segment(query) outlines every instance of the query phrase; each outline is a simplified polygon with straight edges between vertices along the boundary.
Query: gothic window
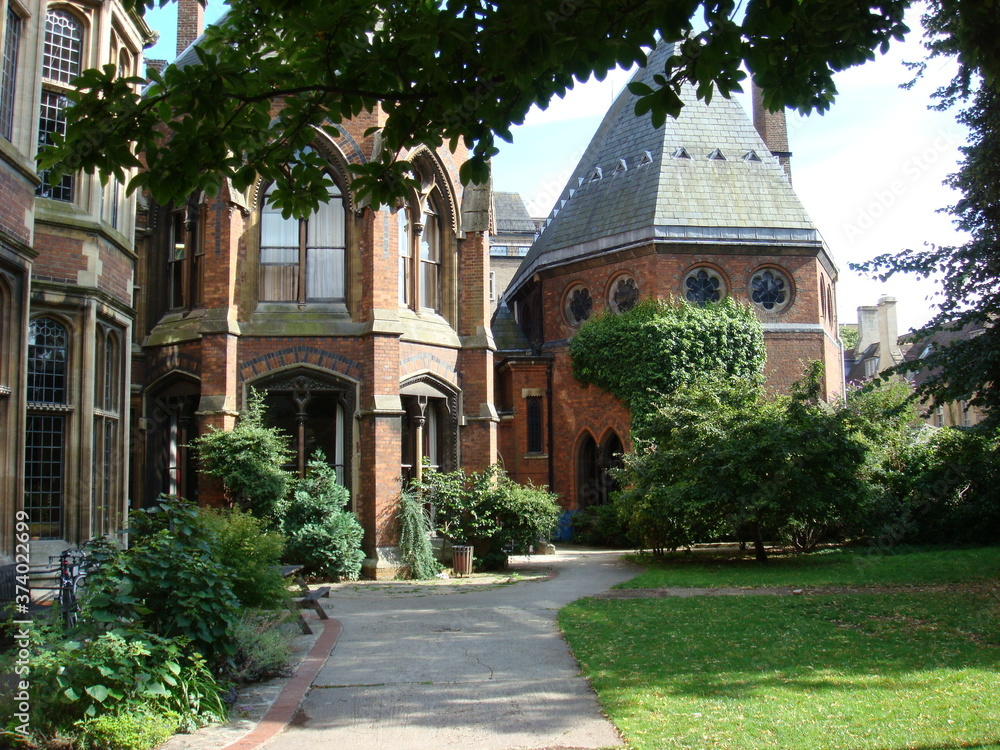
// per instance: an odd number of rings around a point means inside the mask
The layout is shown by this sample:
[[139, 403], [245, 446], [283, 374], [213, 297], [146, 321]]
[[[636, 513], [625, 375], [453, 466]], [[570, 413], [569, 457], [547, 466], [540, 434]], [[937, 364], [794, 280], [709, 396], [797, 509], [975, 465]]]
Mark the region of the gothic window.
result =
[[27, 387], [28, 412], [25, 434], [24, 509], [28, 515], [29, 529], [33, 538], [43, 539], [58, 538], [62, 535], [65, 433], [68, 414], [68, 333], [65, 327], [51, 318], [38, 318], [30, 322], [28, 340]]
[[261, 212], [260, 247], [260, 301], [311, 302], [341, 302], [345, 300], [346, 217], [342, 191], [334, 184], [328, 188], [329, 201], [319, 205], [318, 209], [306, 219], [284, 218], [280, 210], [272, 205], [268, 199], [276, 187], [272, 184], [265, 193], [265, 199]]
[[626, 312], [634, 307], [638, 300], [639, 293], [635, 280], [627, 276], [621, 276], [613, 284], [609, 298], [609, 304], [616, 313]]
[[536, 396], [527, 398], [526, 410], [527, 432], [527, 453], [543, 453], [542, 399]]
[[401, 208], [397, 211], [398, 263], [399, 304], [404, 307], [408, 307], [411, 301], [412, 287], [412, 273], [411, 268], [412, 264], [411, 233], [407, 216], [407, 209]]
[[3, 39], [2, 62], [0, 69], [0, 135], [10, 141], [13, 135], [14, 109], [22, 20], [13, 7], [8, 6]]
[[120, 336], [117, 332], [99, 325], [95, 345], [95, 356], [92, 494], [94, 511], [91, 531], [93, 535], [108, 535], [121, 527], [121, 508], [117, 500], [119, 495], [118, 478], [121, 473], [120, 458], [121, 377]]
[[589, 290], [582, 285], [577, 285], [572, 287], [566, 297], [564, 313], [566, 319], [569, 324], [573, 326], [577, 326], [581, 324], [589, 318], [593, 307], [593, 302]]
[[715, 270], [705, 267], [701, 267], [692, 270], [686, 276], [684, 282], [684, 294], [686, 299], [694, 304], [703, 305], [710, 302], [718, 302], [725, 296], [726, 292], [725, 282]]
[[584, 438], [577, 453], [577, 509], [583, 509], [592, 505], [602, 505], [608, 503], [612, 493], [618, 489], [618, 483], [613, 470], [621, 465], [622, 443], [617, 434], [611, 432], [599, 446], [589, 432]]
[[443, 309], [443, 297], [445, 286], [445, 224], [442, 209], [442, 197], [440, 191], [430, 182], [419, 196], [415, 196], [408, 205], [398, 210], [399, 262], [399, 302], [402, 307], [441, 313]]
[[[80, 75], [84, 32], [83, 24], [72, 14], [63, 9], [50, 9], [47, 14], [42, 65], [42, 85], [38, 137], [39, 147], [49, 145], [53, 133], [64, 134], [66, 125], [63, 110], [68, 102], [65, 95], [74, 79]], [[42, 182], [35, 191], [40, 196], [57, 200], [72, 202], [74, 198], [74, 175], [66, 174], [57, 182], [50, 181], [48, 171], [43, 171], [40, 175]]]
[[764, 269], [756, 273], [751, 277], [750, 284], [751, 299], [754, 304], [768, 312], [776, 312], [785, 308], [790, 300], [790, 284], [785, 274], [773, 269]]

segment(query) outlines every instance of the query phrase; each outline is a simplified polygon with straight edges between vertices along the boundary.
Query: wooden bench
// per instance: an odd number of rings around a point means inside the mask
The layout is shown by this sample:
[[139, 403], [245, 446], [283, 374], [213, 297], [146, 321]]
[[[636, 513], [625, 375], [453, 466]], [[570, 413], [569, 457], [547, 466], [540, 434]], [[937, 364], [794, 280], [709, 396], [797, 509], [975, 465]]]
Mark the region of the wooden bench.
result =
[[293, 613], [303, 634], [312, 634], [312, 630], [301, 613], [301, 609], [311, 609], [315, 611], [320, 619], [325, 620], [329, 619], [325, 610], [319, 602], [318, 598], [329, 598], [331, 587], [321, 587], [311, 591], [300, 573], [304, 566], [300, 565], [283, 565], [281, 569], [282, 578], [291, 579], [299, 588], [302, 596], [292, 600], [294, 607], [289, 607], [289, 611]]

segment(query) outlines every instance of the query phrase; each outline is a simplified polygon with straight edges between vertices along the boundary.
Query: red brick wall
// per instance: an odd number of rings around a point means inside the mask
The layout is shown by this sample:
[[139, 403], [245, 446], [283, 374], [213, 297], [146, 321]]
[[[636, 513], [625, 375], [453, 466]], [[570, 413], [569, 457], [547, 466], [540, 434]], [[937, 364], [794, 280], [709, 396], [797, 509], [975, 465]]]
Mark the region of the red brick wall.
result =
[[22, 174], [14, 169], [2, 159], [0, 159], [0, 231], [25, 244], [31, 244], [31, 229], [26, 222], [26, 218], [30, 217], [34, 202], [34, 188]]

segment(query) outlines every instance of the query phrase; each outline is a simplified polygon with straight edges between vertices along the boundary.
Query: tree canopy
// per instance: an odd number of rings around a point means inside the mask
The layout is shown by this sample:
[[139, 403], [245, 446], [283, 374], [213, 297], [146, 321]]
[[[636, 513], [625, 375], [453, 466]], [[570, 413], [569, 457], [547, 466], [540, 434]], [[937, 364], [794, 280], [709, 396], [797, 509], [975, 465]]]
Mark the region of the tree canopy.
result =
[[958, 72], [953, 80], [934, 94], [940, 110], [964, 103], [957, 120], [970, 128], [970, 142], [961, 149], [964, 157], [957, 172], [945, 182], [962, 194], [958, 202], [946, 210], [954, 216], [957, 228], [969, 234], [968, 243], [955, 246], [933, 246], [884, 254], [853, 268], [887, 279], [897, 273], [914, 273], [927, 277], [939, 274], [943, 282], [934, 318], [916, 334], [917, 340], [934, 336], [937, 332], [982, 329], [979, 335], [957, 337], [953, 344], [932, 349], [923, 358], [894, 367], [892, 373], [927, 370], [928, 376], [917, 386], [917, 395], [936, 404], [964, 399], [984, 410], [992, 424], [1000, 423], [1000, 330], [994, 324], [1000, 314], [1000, 96], [997, 71], [998, 45], [979, 51], [980, 25], [996, 27], [1000, 15], [994, 5], [972, 3], [959, 15], [947, 2], [935, 0], [923, 20], [928, 32], [925, 43], [931, 57], [952, 55], [958, 62]]
[[[230, 10], [218, 25], [208, 29], [194, 63], [157, 73], [141, 95], [135, 91], [139, 79], [120, 79], [113, 67], [85, 72], [67, 110], [67, 135], [42, 163], [124, 177], [123, 169], [144, 166], [130, 187], [147, 189], [158, 202], [179, 201], [196, 189], [217, 192], [225, 177], [241, 190], [259, 175], [278, 184], [272, 200], [289, 213], [304, 214], [326, 195], [320, 158], [304, 150], [320, 127], [334, 134], [340, 124], [364, 111], [382, 109], [377, 155], [367, 164], [354, 166], [354, 188], [375, 206], [396, 200], [412, 177], [399, 152], [416, 145], [466, 144], [472, 156], [462, 169], [462, 181], [484, 181], [497, 138], [511, 140], [510, 127], [523, 121], [532, 105], [545, 106], [579, 81], [645, 61], [645, 52], [660, 39], [681, 44], [650, 87], [640, 87], [636, 111], [659, 122], [681, 110], [680, 86], [691, 81], [702, 99], [741, 90], [746, 65], [772, 111], [788, 105], [804, 112], [828, 110], [836, 95], [833, 73], [868, 61], [909, 30], [902, 19], [910, 0], [751, 0], [745, 5], [734, 0], [413, 0], [372, 3], [367, 0], [230, 0]], [[980, 36], [984, 23], [962, 42], [996, 68], [995, 36]], [[172, 0], [123, 0], [137, 7], [163, 5]]]

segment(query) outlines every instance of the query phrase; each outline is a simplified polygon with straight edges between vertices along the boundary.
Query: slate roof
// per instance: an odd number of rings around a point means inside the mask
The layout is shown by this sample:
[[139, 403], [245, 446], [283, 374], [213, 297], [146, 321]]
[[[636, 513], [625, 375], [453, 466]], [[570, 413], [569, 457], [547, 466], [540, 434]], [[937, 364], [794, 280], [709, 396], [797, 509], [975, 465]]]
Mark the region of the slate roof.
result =
[[519, 193], [495, 192], [493, 194], [496, 230], [497, 234], [512, 233], [529, 233], [533, 234], [536, 230], [535, 224], [528, 212]]
[[[697, 99], [693, 87], [685, 86], [681, 96], [686, 103], [678, 119], [668, 118], [663, 128], [654, 129], [648, 116], [634, 115], [635, 96], [626, 89], [618, 96], [591, 141], [545, 225], [510, 286], [511, 292], [540, 269], [631, 245], [653, 241], [688, 243], [760, 244], [820, 247], [823, 240], [795, 194], [779, 161], [772, 156], [739, 103], [717, 95], [709, 105]], [[632, 78], [652, 85], [652, 76], [661, 71], [674, 48], [663, 42], [648, 55], [647, 65]], [[678, 149], [683, 149], [690, 158], [677, 158]]]

